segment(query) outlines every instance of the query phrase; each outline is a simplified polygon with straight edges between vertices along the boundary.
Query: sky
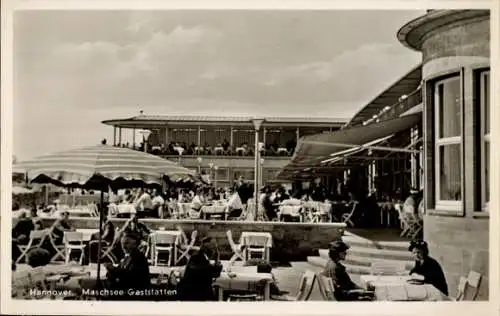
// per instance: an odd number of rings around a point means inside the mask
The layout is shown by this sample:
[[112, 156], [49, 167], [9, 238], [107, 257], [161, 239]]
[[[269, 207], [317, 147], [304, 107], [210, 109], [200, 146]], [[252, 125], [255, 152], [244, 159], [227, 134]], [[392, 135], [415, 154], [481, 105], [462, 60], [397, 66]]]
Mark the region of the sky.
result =
[[[99, 144], [104, 137], [112, 142], [113, 128], [102, 124], [102, 120], [132, 117], [144, 110], [143, 114], [281, 116], [349, 118], [386, 88], [405, 74], [421, 61], [420, 53], [405, 48], [396, 38], [397, 30], [407, 22], [421, 15], [423, 11], [268, 11], [165, 10], [161, 11], [80, 11], [17, 11], [14, 15], [14, 154], [17, 160], [29, 159], [38, 155], [83, 146]], [[130, 132], [124, 131], [124, 139], [132, 138]]]

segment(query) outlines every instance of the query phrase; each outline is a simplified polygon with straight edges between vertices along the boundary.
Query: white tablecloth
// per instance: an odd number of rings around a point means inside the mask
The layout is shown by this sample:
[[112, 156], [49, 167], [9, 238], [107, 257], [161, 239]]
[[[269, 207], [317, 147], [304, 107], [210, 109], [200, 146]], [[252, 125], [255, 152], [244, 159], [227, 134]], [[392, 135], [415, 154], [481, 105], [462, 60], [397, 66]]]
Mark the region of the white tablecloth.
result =
[[431, 284], [423, 284], [419, 285], [415, 284], [411, 284], [407, 282], [410, 278], [410, 276], [384, 276], [362, 275], [360, 278], [363, 287], [367, 288], [370, 285], [375, 288], [375, 298], [379, 301], [445, 301], [450, 299]]
[[83, 240], [87, 241], [91, 239], [91, 237], [93, 234], [98, 232], [98, 229], [89, 229], [77, 228], [76, 231], [79, 232], [83, 233]]

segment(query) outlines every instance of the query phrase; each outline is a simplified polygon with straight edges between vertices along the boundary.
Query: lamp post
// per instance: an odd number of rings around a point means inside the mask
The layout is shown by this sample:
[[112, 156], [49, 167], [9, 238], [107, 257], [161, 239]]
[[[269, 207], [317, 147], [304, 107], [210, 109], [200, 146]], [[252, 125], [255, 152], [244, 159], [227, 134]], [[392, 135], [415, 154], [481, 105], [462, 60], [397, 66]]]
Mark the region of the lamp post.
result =
[[214, 166], [214, 163], [211, 162], [207, 165], [209, 165], [209, 171], [210, 169], [209, 174], [209, 180], [211, 183], [212, 174], [212, 170]]
[[261, 118], [255, 118], [251, 120], [253, 124], [255, 132], [255, 140], [254, 142], [255, 146], [254, 153], [255, 157], [254, 180], [254, 191], [255, 207], [255, 211], [257, 215], [258, 213], [259, 203], [258, 203], [259, 181], [259, 170], [260, 160], [259, 131], [262, 125], [262, 124], [265, 120]]
[[[143, 151], [146, 152], [147, 152], [147, 139], [151, 133], [151, 131], [147, 130], [143, 130], [139, 133], [142, 134], [143, 138], [143, 148], [144, 146]], [[121, 136], [120, 138], [120, 143], [121, 141]]]
[[217, 186], [217, 172], [219, 168], [216, 164], [214, 167], [214, 188], [218, 187]]
[[181, 162], [182, 154], [184, 150], [183, 146], [182, 148], [181, 146], [179, 149], [178, 147], [179, 159], [179, 165], [181, 165]]
[[201, 157], [197, 157], [198, 167], [198, 172], [201, 177], [201, 164], [203, 160], [203, 158]]

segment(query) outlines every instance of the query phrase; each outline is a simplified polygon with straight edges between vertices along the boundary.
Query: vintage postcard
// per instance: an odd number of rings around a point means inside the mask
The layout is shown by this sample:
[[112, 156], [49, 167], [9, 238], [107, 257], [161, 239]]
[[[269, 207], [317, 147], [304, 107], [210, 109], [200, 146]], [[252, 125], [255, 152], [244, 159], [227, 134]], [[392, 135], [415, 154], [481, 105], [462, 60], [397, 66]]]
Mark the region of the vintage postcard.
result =
[[162, 2], [9, 1], [2, 9], [2, 136], [2, 312], [13, 314], [229, 314], [358, 314], [459, 313], [466, 309], [490, 315], [498, 306], [498, 183], [499, 81], [494, 69], [498, 62], [498, 3], [453, 1], [371, 2], [272, 3]]

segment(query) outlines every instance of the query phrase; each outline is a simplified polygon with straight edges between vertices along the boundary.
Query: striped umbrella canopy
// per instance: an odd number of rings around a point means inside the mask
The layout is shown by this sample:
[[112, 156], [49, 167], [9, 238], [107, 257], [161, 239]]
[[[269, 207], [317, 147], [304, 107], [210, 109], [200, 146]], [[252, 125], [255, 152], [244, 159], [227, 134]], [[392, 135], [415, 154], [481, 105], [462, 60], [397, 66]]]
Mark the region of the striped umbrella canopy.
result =
[[150, 184], [161, 183], [163, 177], [184, 177], [193, 176], [195, 172], [163, 158], [131, 149], [106, 145], [98, 145], [54, 153], [37, 157], [29, 161], [20, 162], [14, 165], [13, 171], [26, 171], [33, 182], [48, 182], [64, 186], [71, 186], [92, 187], [96, 184], [108, 184], [112, 182], [133, 182]]

